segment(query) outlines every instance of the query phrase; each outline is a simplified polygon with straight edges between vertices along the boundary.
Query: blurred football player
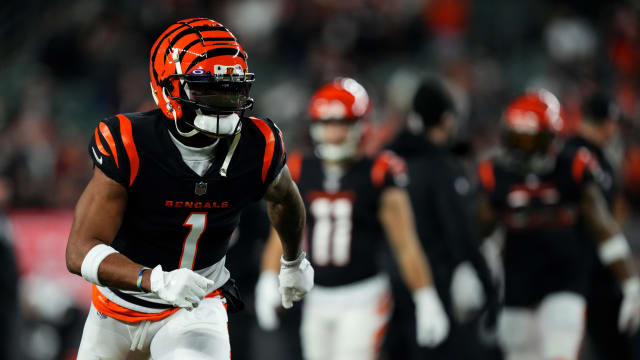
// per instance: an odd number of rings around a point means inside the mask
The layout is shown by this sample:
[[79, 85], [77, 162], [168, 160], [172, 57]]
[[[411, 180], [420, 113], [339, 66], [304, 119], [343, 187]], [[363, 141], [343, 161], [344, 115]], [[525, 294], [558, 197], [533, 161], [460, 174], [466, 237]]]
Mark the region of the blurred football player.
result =
[[92, 304], [80, 345], [78, 359], [230, 359], [226, 312], [242, 307], [225, 265], [225, 255], [231, 234], [239, 221], [241, 210], [250, 203], [265, 197], [271, 223], [279, 233], [283, 248], [279, 278], [283, 301], [288, 304], [301, 298], [313, 285], [313, 271], [300, 245], [305, 219], [304, 205], [285, 165], [286, 155], [281, 132], [271, 120], [243, 115], [254, 104], [248, 93], [255, 77], [247, 69], [247, 55], [231, 32], [220, 23], [206, 18], [195, 18], [176, 22], [160, 35], [150, 51], [151, 92], [159, 108], [145, 113], [120, 114], [102, 121], [95, 130], [88, 149], [94, 164], [94, 175], [78, 201], [66, 251], [67, 268], [93, 284]]
[[[359, 148], [370, 103], [367, 91], [352, 78], [337, 78], [318, 89], [310, 101], [309, 112], [312, 121], [310, 132], [316, 152], [306, 156], [292, 154], [288, 161], [294, 181], [298, 184], [307, 209], [306, 246], [316, 273], [316, 287], [307, 295], [303, 310], [301, 331], [304, 359], [375, 359], [386, 329], [392, 305], [389, 281], [377, 261], [380, 246], [387, 239], [394, 252], [407, 286], [411, 289], [416, 306], [417, 340], [424, 345], [434, 346], [444, 340], [448, 332], [449, 323], [431, 279], [429, 266], [415, 231], [411, 206], [405, 187], [408, 180], [404, 163], [391, 153], [384, 153], [374, 159], [360, 155]], [[277, 261], [281, 252], [276, 234], [273, 232], [264, 254], [262, 275], [256, 288], [256, 309], [259, 322], [265, 328], [275, 328], [278, 323], [276, 311], [280, 301], [277, 292]]]
[[537, 359], [577, 359], [584, 329], [586, 305], [584, 295], [587, 280], [588, 244], [578, 233], [578, 219], [582, 217], [598, 243], [598, 251], [603, 263], [610, 267], [624, 290], [624, 300], [617, 320], [620, 330], [635, 331], [640, 319], [640, 282], [631, 261], [628, 244], [612, 217], [596, 179], [601, 170], [592, 153], [585, 147], [565, 147], [559, 152], [556, 134], [561, 130], [560, 103], [554, 95], [545, 90], [529, 91], [513, 101], [504, 112], [503, 154], [479, 164], [479, 177], [487, 196], [481, 198], [479, 214], [487, 234], [497, 223], [505, 228], [505, 244], [503, 255], [505, 278], [505, 306], [498, 320], [498, 337], [508, 360]]
[[[408, 118], [407, 128], [389, 145], [390, 149], [407, 160], [411, 182], [408, 189], [415, 214], [418, 234], [432, 266], [434, 281], [449, 317], [453, 319], [450, 334], [447, 340], [434, 349], [416, 349], [410, 333], [412, 318], [412, 306], [409, 295], [398, 283], [396, 276], [392, 277], [394, 288], [394, 298], [399, 306], [394, 310], [389, 339], [386, 345], [388, 352], [393, 355], [410, 352], [418, 353], [414, 358], [444, 359], [483, 358], [482, 352], [486, 350], [480, 343], [477, 331], [477, 321], [482, 311], [494, 298], [488, 269], [479, 250], [480, 238], [473, 213], [474, 186], [459, 159], [450, 149], [456, 134], [458, 118], [454, 100], [443, 82], [436, 78], [426, 78], [421, 81], [413, 98], [413, 108]], [[494, 315], [497, 304], [492, 310]]]
[[[617, 322], [617, 318], [623, 298], [621, 290], [611, 269], [606, 266], [598, 256], [598, 247], [588, 226], [583, 218], [580, 224], [580, 236], [589, 240], [590, 252], [590, 276], [587, 291], [587, 328], [590, 344], [600, 359], [617, 359], [624, 360], [633, 358], [633, 342], [626, 332], [620, 331]], [[576, 153], [583, 148], [589, 151], [599, 165], [593, 181], [599, 186], [610, 210], [614, 212], [616, 202], [621, 200], [614, 170], [612, 165], [605, 154], [605, 148], [617, 134], [618, 128], [619, 109], [608, 95], [602, 92], [597, 92], [588, 97], [583, 107], [582, 116], [578, 134], [567, 140], [565, 146], [567, 150]]]

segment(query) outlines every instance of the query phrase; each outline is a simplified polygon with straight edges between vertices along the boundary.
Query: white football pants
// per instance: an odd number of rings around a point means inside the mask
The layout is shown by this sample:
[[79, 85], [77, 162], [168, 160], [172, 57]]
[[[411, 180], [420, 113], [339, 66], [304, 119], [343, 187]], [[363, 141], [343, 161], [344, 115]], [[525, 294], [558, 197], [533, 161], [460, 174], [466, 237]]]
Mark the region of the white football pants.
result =
[[77, 359], [82, 360], [98, 360], [125, 359], [129, 360], [148, 359], [160, 360], [197, 359], [226, 360], [230, 359], [230, 347], [227, 323], [227, 313], [222, 301], [219, 297], [206, 298], [192, 311], [181, 309], [158, 322], [144, 321], [137, 323], [129, 323], [113, 319], [100, 314], [92, 305], [85, 325]]
[[577, 360], [582, 341], [585, 323], [586, 306], [584, 298], [576, 293], [566, 292], [560, 292], [547, 295], [536, 309], [525, 308], [507, 307], [502, 310], [498, 322], [498, 339], [505, 354], [505, 360]]
[[342, 286], [330, 287], [315, 286], [306, 296], [302, 316], [301, 332], [303, 353], [305, 360], [370, 360], [376, 357], [385, 334], [392, 308], [392, 299], [389, 281], [386, 275], [378, 275], [356, 283]]

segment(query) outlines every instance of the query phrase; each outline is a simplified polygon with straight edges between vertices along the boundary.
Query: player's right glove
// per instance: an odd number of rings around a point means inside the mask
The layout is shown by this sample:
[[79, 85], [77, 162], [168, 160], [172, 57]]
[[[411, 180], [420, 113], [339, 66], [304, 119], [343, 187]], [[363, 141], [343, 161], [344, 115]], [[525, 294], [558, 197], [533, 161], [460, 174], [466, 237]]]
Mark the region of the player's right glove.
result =
[[183, 268], [177, 269], [167, 273], [163, 271], [161, 265], [157, 265], [151, 272], [150, 283], [151, 291], [161, 299], [177, 307], [181, 307], [190, 311], [198, 306], [208, 292], [213, 289], [214, 282], [196, 273], [189, 269]]
[[637, 331], [640, 324], [640, 279], [635, 277], [625, 280], [622, 286], [623, 294], [623, 300], [620, 308], [618, 322], [618, 327], [620, 332], [632, 335]]
[[434, 347], [440, 344], [448, 335], [450, 326], [449, 321], [440, 300], [435, 287], [424, 287], [414, 291], [413, 296], [415, 305], [416, 319], [416, 332], [418, 345], [423, 346]]
[[281, 303], [281, 296], [278, 289], [278, 276], [274, 271], [266, 270], [261, 272], [260, 276], [257, 283], [255, 291], [255, 308], [257, 320], [258, 323], [261, 328], [268, 331], [276, 329], [279, 325], [279, 319], [276, 311]]
[[293, 307], [293, 301], [300, 301], [308, 291], [310, 291], [314, 284], [314, 271], [311, 265], [307, 259], [304, 251], [302, 251], [296, 260], [288, 261], [281, 257], [280, 261], [281, 265], [279, 276], [279, 290], [282, 297], [282, 306], [287, 309]]

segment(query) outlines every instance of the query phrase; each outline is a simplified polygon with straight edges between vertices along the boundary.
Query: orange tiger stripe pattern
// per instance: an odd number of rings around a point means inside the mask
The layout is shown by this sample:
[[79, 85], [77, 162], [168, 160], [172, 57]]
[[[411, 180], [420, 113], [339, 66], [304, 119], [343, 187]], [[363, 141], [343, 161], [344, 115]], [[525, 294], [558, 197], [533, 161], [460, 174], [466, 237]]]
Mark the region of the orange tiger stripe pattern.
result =
[[121, 138], [127, 155], [129, 160], [130, 168], [130, 177], [129, 186], [132, 185], [137, 175], [139, 168], [139, 158], [135, 144], [132, 132], [132, 127], [130, 119], [120, 113], [117, 117], [120, 121], [120, 128]]
[[117, 167], [119, 167], [116, 145], [113, 137], [108, 127], [104, 122], [100, 122], [99, 125], [100, 131], [103, 136], [107, 142], [112, 153]]
[[250, 118], [263, 135], [266, 143], [265, 147], [262, 170], [262, 181], [265, 182], [272, 161], [275, 145], [275, 137], [270, 127], [263, 121], [254, 117]]

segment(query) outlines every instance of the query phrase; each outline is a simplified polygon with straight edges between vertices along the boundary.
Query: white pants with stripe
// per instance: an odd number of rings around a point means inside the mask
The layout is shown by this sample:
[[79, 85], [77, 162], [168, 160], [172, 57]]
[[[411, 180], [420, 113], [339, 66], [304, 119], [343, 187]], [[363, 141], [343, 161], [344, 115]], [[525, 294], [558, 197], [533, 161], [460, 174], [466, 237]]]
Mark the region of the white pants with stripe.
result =
[[92, 305], [85, 325], [77, 359], [82, 360], [140, 359], [171, 360], [184, 359], [188, 360], [195, 359], [226, 360], [230, 359], [230, 348], [227, 324], [227, 314], [222, 301], [219, 297], [204, 299], [196, 309], [189, 311], [182, 309], [159, 321], [144, 321], [137, 323], [129, 323], [110, 318], [99, 313]]
[[301, 332], [303, 353], [306, 360], [370, 360], [375, 358], [383, 339], [392, 308], [392, 300], [389, 279], [384, 275], [378, 275], [371, 278], [352, 284], [334, 287], [315, 286], [305, 298], [302, 316]]
[[585, 324], [586, 303], [582, 296], [571, 292], [558, 292], [546, 296], [536, 309], [508, 307], [503, 309], [498, 320], [498, 338], [505, 355], [505, 360], [577, 360], [582, 341]]

